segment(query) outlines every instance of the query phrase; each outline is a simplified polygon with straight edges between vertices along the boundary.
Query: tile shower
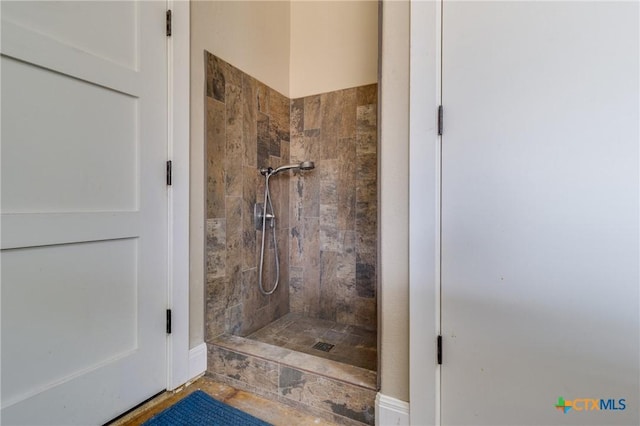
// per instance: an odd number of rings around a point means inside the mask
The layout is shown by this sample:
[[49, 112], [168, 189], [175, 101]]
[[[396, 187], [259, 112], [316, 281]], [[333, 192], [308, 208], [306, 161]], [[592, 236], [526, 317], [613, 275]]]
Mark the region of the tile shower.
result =
[[[210, 53], [205, 53], [206, 75], [206, 154], [207, 186], [205, 334], [208, 347], [208, 374], [228, 383], [292, 405], [302, 406], [315, 414], [342, 424], [372, 423], [376, 381], [377, 157], [377, 85], [362, 86], [291, 100]], [[280, 262], [280, 287], [268, 297], [261, 294], [257, 284], [261, 236], [254, 223], [254, 204], [264, 202], [264, 179], [257, 170], [261, 167], [274, 167], [307, 160], [315, 161], [315, 169], [307, 172], [285, 172], [271, 178], [270, 184], [277, 225], [277, 244]], [[270, 289], [275, 277], [272, 234], [268, 232], [265, 249], [264, 284]], [[320, 341], [333, 345], [329, 353], [314, 349], [313, 345]]]

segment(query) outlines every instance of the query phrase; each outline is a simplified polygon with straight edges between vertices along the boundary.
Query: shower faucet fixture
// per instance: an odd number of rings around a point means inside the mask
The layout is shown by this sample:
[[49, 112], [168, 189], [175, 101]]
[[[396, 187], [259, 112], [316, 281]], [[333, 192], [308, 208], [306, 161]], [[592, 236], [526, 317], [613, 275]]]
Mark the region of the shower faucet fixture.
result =
[[[262, 236], [258, 274], [258, 282], [259, 288], [262, 294], [267, 295], [273, 294], [278, 287], [280, 272], [276, 234], [276, 217], [271, 198], [269, 186], [269, 179], [279, 173], [290, 170], [297, 171], [307, 171], [315, 168], [314, 162], [310, 161], [304, 161], [300, 163], [283, 165], [277, 168], [267, 167], [260, 168], [259, 171], [265, 178], [264, 204], [256, 203], [254, 206], [254, 219], [256, 229], [262, 231]], [[274, 284], [270, 290], [266, 290], [263, 283], [264, 252], [265, 250], [265, 236], [267, 229], [267, 221], [272, 231], [274, 246], [275, 267], [276, 275]]]
[[281, 166], [275, 169], [271, 167], [264, 167], [260, 169], [260, 173], [264, 176], [272, 176], [284, 171], [291, 170], [305, 171], [315, 169], [315, 164], [311, 161], [304, 161], [297, 164], [289, 164]]

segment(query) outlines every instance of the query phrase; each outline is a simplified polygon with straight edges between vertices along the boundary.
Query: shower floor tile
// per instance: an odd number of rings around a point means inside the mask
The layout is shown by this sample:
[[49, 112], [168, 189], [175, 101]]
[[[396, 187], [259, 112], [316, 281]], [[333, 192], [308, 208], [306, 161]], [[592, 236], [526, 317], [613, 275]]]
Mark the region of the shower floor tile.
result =
[[[269, 344], [344, 363], [374, 371], [377, 369], [377, 332], [360, 327], [341, 324], [331, 321], [306, 317], [302, 315], [290, 313], [282, 317], [250, 335], [246, 338]], [[335, 345], [328, 353], [314, 348], [313, 345], [319, 342]]]

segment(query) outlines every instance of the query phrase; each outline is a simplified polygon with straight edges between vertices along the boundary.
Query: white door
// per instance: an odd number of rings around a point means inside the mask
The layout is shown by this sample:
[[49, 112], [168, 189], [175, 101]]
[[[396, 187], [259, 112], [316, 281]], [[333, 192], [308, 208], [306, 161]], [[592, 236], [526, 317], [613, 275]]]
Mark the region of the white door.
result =
[[443, 362], [441, 374], [441, 420], [444, 425], [639, 425], [639, 356], [639, 6], [639, 2], [443, 2], [442, 91], [444, 118], [442, 142], [442, 310]]
[[166, 388], [167, 371], [165, 321], [167, 297], [167, 192], [164, 175], [167, 155], [167, 75], [165, 21], [166, 2], [111, 2], [2, 2], [1, 77], [1, 224], [2, 228], [1, 319], [2, 424], [101, 424]]

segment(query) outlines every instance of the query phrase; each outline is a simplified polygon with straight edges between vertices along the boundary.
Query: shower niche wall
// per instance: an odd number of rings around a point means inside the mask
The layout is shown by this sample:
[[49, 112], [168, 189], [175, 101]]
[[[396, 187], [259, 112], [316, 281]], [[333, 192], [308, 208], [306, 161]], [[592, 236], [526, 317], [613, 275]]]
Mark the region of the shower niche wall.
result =
[[[377, 191], [377, 85], [362, 86], [291, 100], [212, 54], [205, 52], [206, 76], [206, 167], [207, 171], [205, 337], [208, 348], [208, 374], [221, 381], [299, 407], [341, 424], [373, 424], [377, 361], [376, 347]], [[270, 177], [269, 184], [276, 221], [276, 245], [269, 226], [265, 235], [263, 279], [265, 288], [272, 289], [276, 274], [274, 249], [277, 245], [280, 270], [279, 286], [272, 295], [263, 295], [258, 284], [262, 229], [255, 229], [254, 204], [264, 202], [265, 179], [259, 169], [313, 160], [315, 167], [311, 170], [288, 169]]]

